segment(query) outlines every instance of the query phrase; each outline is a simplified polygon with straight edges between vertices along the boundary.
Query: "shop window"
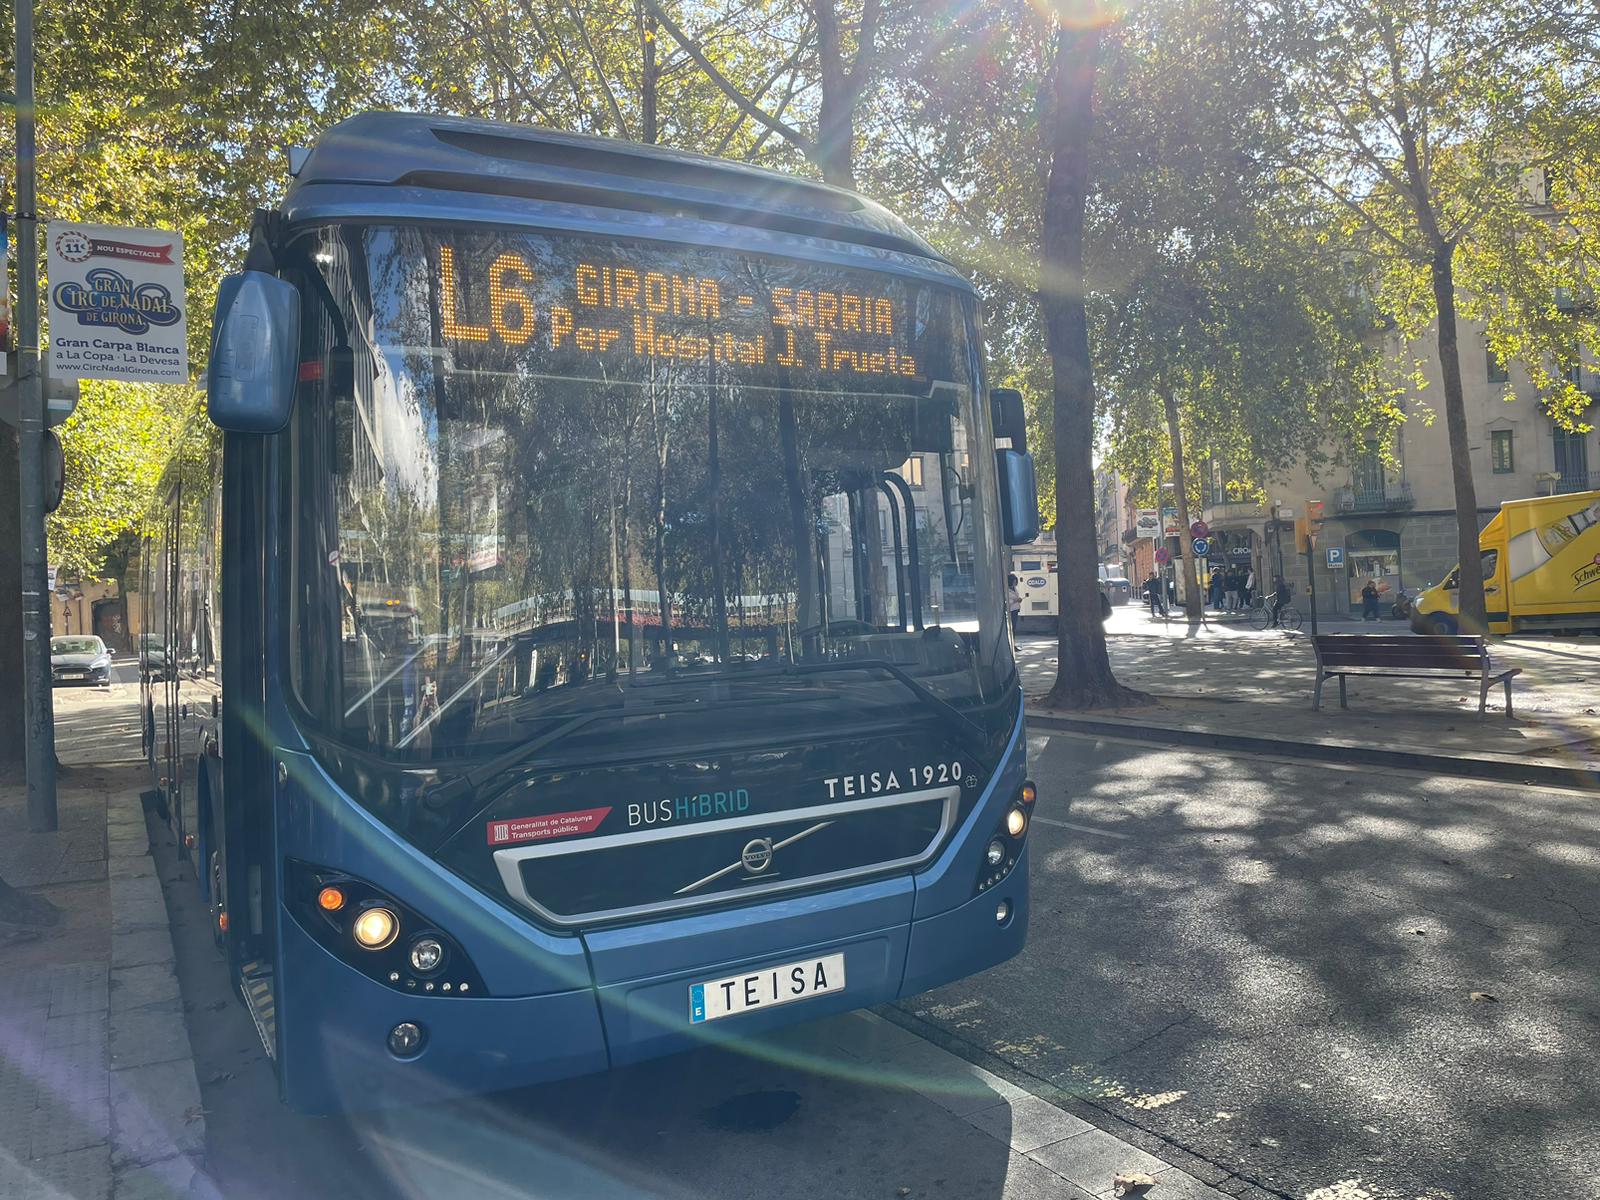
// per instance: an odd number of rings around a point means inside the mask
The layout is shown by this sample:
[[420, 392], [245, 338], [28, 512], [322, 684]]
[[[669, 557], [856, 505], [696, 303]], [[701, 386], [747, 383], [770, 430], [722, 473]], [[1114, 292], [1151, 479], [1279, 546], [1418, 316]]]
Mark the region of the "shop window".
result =
[[1361, 591], [1370, 579], [1376, 586], [1383, 606], [1391, 602], [1401, 583], [1400, 535], [1391, 531], [1378, 529], [1366, 529], [1353, 532], [1346, 537], [1346, 551], [1348, 598], [1352, 611], [1361, 609]]

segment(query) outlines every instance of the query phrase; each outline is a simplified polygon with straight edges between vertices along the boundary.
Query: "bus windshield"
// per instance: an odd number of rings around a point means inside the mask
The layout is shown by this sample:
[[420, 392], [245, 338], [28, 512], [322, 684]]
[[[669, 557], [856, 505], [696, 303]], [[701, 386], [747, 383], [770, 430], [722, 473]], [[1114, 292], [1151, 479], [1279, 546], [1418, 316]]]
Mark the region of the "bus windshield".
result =
[[[716, 719], [731, 729], [767, 704], [823, 694], [836, 721], [920, 719], [916, 697], [967, 711], [998, 699], [1014, 672], [1002, 624], [1001, 563], [989, 421], [977, 400], [969, 308], [955, 290], [915, 278], [719, 249], [516, 230], [361, 225], [326, 228], [302, 241], [309, 342], [293, 429], [295, 514], [296, 680], [302, 702], [343, 740], [397, 759], [429, 759], [505, 748], [579, 712], [681, 706], [717, 688], [732, 708]], [[903, 681], [861, 669], [862, 661], [888, 663]]]

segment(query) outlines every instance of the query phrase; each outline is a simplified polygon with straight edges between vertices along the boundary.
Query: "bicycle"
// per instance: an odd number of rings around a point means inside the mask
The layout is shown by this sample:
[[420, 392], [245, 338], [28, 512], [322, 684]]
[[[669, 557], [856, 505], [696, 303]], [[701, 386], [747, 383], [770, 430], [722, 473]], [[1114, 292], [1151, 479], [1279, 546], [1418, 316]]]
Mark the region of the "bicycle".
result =
[[[1264, 631], [1272, 627], [1272, 610], [1265, 597], [1257, 596], [1250, 601], [1250, 624], [1256, 631]], [[1285, 604], [1279, 612], [1278, 628], [1288, 631], [1299, 631], [1303, 618], [1299, 610], [1291, 604]]]

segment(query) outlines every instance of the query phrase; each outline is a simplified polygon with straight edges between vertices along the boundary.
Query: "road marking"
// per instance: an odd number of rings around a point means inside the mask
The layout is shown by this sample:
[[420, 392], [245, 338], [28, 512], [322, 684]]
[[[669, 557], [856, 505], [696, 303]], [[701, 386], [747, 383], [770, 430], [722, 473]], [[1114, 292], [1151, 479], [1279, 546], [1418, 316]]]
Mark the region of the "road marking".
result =
[[1134, 835], [1060, 820], [1036, 815], [1032, 820], [1036, 823], [1125, 840], [1133, 840]]

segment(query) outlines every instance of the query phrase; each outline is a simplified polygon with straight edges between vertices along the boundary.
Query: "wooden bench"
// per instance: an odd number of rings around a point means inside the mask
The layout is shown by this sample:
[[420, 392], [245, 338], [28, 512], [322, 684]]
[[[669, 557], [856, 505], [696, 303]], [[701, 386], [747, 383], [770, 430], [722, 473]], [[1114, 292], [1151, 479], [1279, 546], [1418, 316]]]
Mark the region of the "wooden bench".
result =
[[1495, 671], [1484, 638], [1473, 635], [1388, 635], [1332, 634], [1313, 637], [1318, 671], [1313, 700], [1313, 711], [1319, 710], [1323, 685], [1330, 677], [1339, 679], [1340, 708], [1347, 708], [1346, 676], [1357, 676], [1459, 680], [1475, 679], [1479, 692], [1479, 715], [1485, 714], [1488, 691], [1497, 683], [1504, 684], [1506, 718], [1512, 717], [1511, 679], [1521, 673], [1521, 667]]

